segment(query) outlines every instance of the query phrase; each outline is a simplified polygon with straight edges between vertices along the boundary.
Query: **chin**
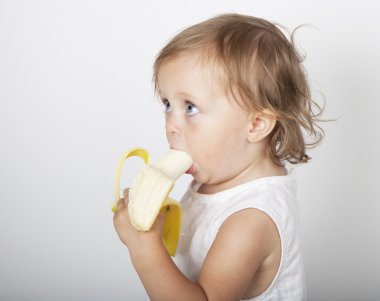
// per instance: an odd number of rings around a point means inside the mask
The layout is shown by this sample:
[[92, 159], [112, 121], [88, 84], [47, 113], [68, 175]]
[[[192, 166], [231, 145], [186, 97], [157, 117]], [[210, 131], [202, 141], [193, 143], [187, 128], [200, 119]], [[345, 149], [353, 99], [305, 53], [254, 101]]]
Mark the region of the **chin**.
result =
[[205, 184], [205, 180], [203, 179], [202, 178], [202, 177], [196, 172], [192, 174], [193, 179], [198, 183], [201, 184]]

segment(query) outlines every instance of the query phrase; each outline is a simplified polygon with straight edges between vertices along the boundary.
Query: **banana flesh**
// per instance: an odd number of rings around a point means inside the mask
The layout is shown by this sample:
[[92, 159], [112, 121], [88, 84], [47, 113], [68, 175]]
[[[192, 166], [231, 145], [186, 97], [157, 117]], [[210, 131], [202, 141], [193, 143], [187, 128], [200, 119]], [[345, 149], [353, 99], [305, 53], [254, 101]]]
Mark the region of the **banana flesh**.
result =
[[192, 164], [192, 159], [187, 153], [177, 150], [170, 150], [153, 166], [149, 166], [150, 158], [148, 152], [141, 148], [134, 148], [129, 151], [124, 153], [120, 159], [116, 169], [115, 178], [115, 201], [112, 209], [115, 213], [117, 201], [120, 199], [120, 177], [123, 164], [126, 159], [133, 156], [141, 157], [145, 161], [146, 165], [140, 171], [130, 186], [128, 209], [132, 225], [139, 231], [149, 231], [160, 212], [163, 212], [164, 216], [163, 235], [162, 240], [170, 255], [174, 257], [178, 243], [181, 221], [181, 208], [178, 202], [168, 197], [178, 177], [179, 177], [189, 169]]
[[174, 181], [166, 176], [159, 170], [153, 167], [145, 166], [139, 173], [131, 185], [129, 192], [129, 201], [128, 206], [130, 219], [133, 226], [140, 231], [149, 231], [157, 216], [164, 202], [174, 185]]

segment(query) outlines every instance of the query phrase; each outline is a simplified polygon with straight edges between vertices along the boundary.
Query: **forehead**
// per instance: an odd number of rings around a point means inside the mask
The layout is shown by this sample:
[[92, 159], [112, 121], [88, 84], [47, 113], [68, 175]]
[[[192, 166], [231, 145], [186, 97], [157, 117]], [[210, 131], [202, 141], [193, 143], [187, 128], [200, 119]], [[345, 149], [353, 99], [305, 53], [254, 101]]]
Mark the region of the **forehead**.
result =
[[182, 53], [163, 62], [160, 67], [157, 74], [157, 91], [159, 94], [166, 93], [170, 90], [174, 89], [174, 87], [184, 89], [194, 93], [207, 92], [215, 94], [216, 93], [227, 93], [226, 84], [224, 71], [215, 58], [197, 53]]

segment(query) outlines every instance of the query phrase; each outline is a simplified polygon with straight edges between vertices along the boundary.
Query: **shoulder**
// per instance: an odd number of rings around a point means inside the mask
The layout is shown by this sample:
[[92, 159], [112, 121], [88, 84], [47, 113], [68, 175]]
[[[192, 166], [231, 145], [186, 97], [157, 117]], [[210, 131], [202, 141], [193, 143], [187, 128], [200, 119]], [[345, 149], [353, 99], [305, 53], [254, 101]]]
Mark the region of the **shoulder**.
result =
[[276, 225], [273, 220], [268, 214], [261, 210], [256, 208], [245, 208], [234, 213], [227, 218], [226, 219], [221, 226], [217, 235], [217, 239], [229, 241], [230, 244], [233, 241], [253, 251], [255, 250], [264, 256], [268, 255], [274, 244], [277, 240], [278, 234], [278, 230]]

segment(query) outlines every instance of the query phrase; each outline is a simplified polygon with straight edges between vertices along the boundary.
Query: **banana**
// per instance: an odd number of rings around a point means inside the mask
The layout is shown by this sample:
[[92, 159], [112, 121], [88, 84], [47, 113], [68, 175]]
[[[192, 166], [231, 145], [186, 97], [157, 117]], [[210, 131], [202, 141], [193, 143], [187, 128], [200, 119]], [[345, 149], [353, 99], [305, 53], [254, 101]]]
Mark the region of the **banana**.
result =
[[179, 238], [181, 219], [181, 208], [178, 202], [168, 197], [172, 189], [177, 178], [187, 171], [192, 164], [192, 159], [187, 153], [177, 150], [170, 150], [154, 165], [150, 167], [150, 157], [147, 151], [141, 148], [133, 148], [122, 155], [117, 166], [115, 174], [115, 200], [112, 209], [115, 213], [117, 203], [120, 198], [120, 177], [122, 168], [124, 163], [129, 157], [136, 156], [141, 157], [144, 161], [146, 165], [140, 171], [132, 183], [129, 190], [129, 200], [128, 207], [130, 219], [133, 226], [140, 231], [149, 231], [161, 210], [164, 214], [163, 237], [162, 236], [163, 243], [171, 256], [175, 255]]

